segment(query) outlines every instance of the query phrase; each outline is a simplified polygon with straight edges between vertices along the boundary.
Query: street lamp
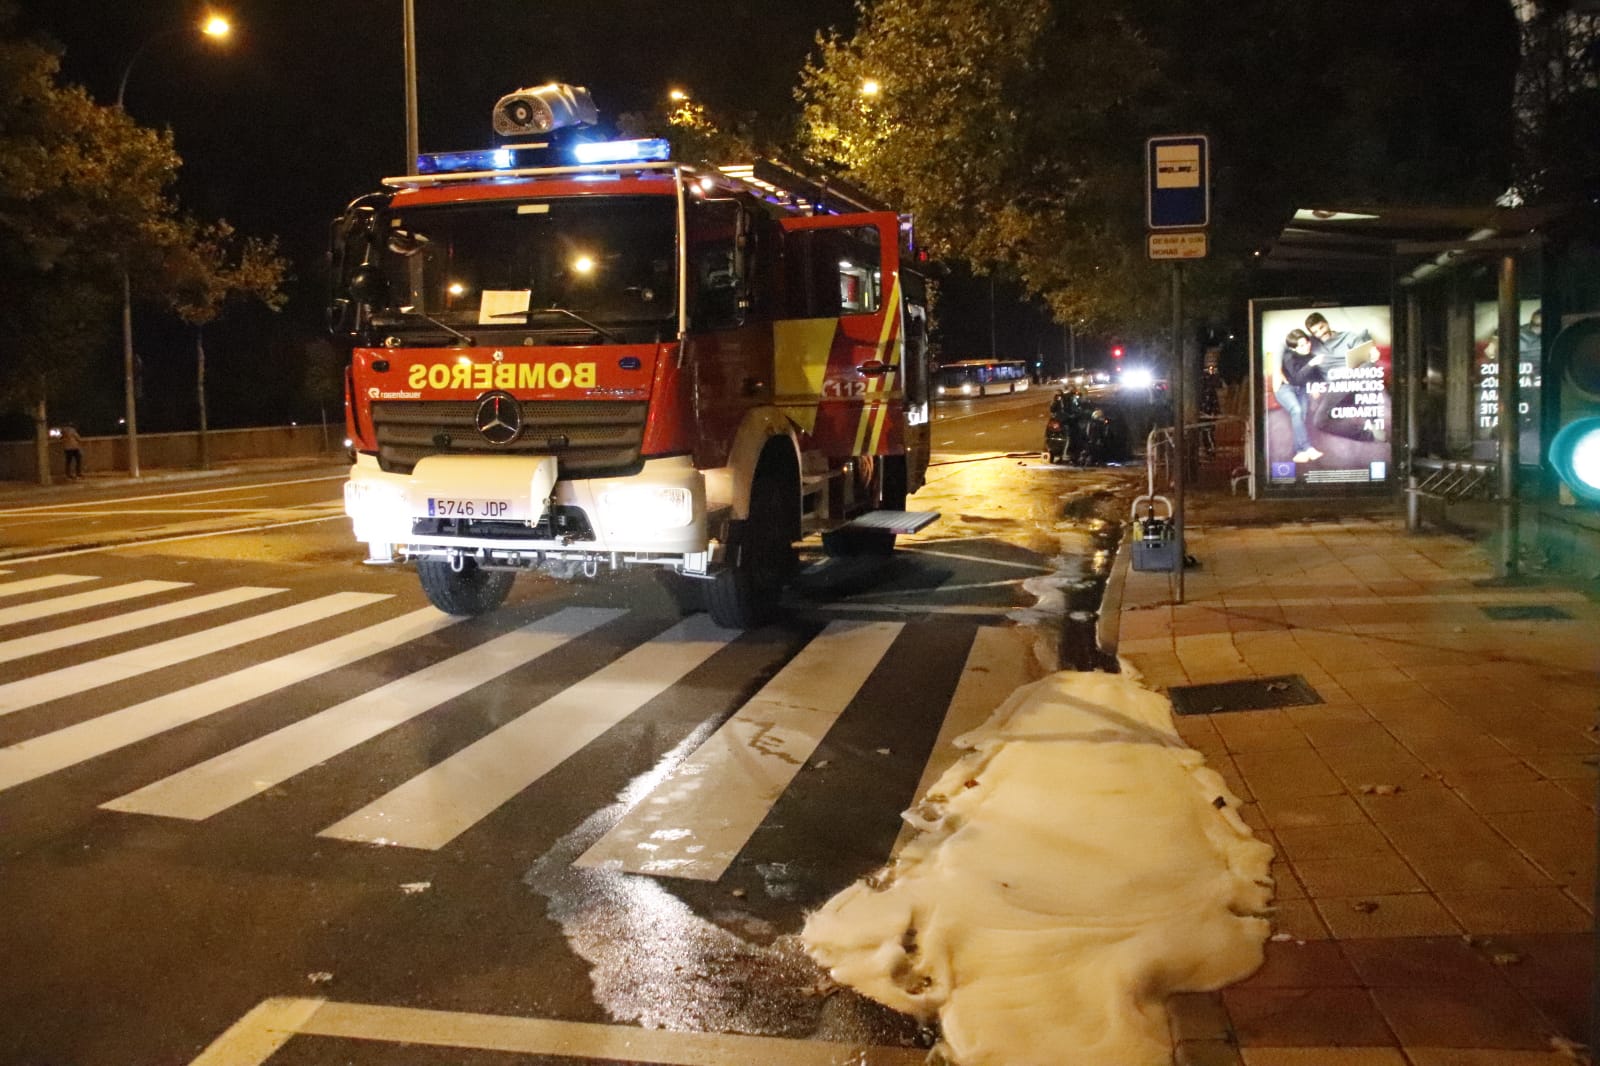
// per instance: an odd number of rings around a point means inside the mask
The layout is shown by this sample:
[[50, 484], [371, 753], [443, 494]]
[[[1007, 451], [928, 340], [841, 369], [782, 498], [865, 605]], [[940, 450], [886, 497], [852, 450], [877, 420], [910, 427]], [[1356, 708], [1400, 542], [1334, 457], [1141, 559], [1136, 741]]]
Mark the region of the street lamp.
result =
[[[136, 479], [141, 476], [138, 452], [135, 383], [135, 364], [132, 329], [131, 285], [126, 254], [124, 252], [121, 277], [122, 289], [122, 324], [125, 414], [123, 420], [126, 426], [129, 476]], [[158, 31], [145, 39], [134, 52], [125, 66], [119, 82], [115, 105], [119, 111], [125, 111], [124, 103], [127, 84], [134, 66], [156, 40], [192, 29], [186, 24]], [[201, 34], [213, 40], [225, 40], [231, 32], [230, 22], [221, 15], [211, 13], [199, 27]]]
[[865, 97], [873, 97], [878, 95], [881, 90], [881, 85], [876, 79], [868, 78], [863, 81], [860, 87], [860, 94]]

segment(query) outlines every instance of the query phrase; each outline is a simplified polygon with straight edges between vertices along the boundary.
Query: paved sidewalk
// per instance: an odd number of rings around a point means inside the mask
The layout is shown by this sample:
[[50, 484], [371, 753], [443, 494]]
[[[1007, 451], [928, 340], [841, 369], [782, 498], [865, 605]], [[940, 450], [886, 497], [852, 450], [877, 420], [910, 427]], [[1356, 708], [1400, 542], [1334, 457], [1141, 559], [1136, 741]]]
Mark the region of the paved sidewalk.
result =
[[1117, 651], [1153, 685], [1161, 688], [1300, 674], [1323, 702], [1287, 708], [1180, 716], [1178, 729], [1231, 783], [1248, 822], [1277, 849], [1275, 933], [1260, 972], [1219, 994], [1174, 997], [1173, 1018], [1179, 1063], [1266, 1066], [1555, 1066], [1582, 1058], [1571, 1045], [1587, 1040], [1592, 957], [1600, 608], [1575, 589], [1554, 584], [1495, 587], [1489, 556], [1462, 537], [1438, 533], [1408, 536], [1400, 518], [1376, 514], [1259, 526], [1229, 524], [1240, 500], [1192, 523], [1188, 545], [1202, 565], [1186, 574], [1186, 605], [1172, 606], [1168, 574], [1120, 572]]
[[124, 490], [148, 485], [153, 486], [177, 482], [196, 482], [223, 479], [241, 475], [280, 472], [349, 465], [341, 452], [321, 455], [225, 460], [208, 469], [155, 467], [145, 467], [137, 479], [129, 477], [126, 471], [105, 470], [91, 471], [78, 480], [67, 480], [58, 476], [46, 487], [30, 481], [0, 480], [0, 501], [19, 503], [34, 501], [67, 500], [99, 490]]

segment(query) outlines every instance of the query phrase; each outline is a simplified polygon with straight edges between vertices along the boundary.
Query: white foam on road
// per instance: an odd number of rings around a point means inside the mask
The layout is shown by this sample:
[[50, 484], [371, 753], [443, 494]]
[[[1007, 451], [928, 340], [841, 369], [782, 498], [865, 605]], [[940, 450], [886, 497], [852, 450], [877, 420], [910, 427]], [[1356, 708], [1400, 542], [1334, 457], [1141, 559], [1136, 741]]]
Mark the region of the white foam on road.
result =
[[1224, 783], [1175, 733], [1168, 700], [1125, 675], [1062, 672], [1020, 689], [980, 728], [956, 741], [969, 750], [906, 816], [925, 832], [905, 846], [888, 872], [846, 889], [809, 918], [803, 933], [807, 948], [838, 980], [893, 1008], [939, 1022], [951, 1058], [965, 1066], [1052, 1066], [1067, 1061], [1113, 1066], [1168, 1066], [1170, 1049], [1164, 1002], [1174, 992], [1214, 989], [1247, 975], [1260, 965], [1269, 928], [1271, 848], [1252, 837]]

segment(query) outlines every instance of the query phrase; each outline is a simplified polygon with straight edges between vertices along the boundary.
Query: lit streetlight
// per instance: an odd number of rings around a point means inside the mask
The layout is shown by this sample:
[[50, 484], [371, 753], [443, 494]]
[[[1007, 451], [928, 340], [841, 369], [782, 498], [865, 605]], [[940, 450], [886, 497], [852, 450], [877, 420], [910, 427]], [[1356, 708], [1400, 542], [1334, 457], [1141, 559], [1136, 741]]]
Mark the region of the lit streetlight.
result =
[[876, 97], [881, 91], [881, 85], [876, 79], [868, 78], [862, 82], [859, 92], [864, 97]]
[[[122, 421], [126, 425], [129, 476], [136, 479], [141, 476], [138, 451], [135, 380], [135, 362], [132, 329], [131, 283], [125, 254], [122, 269], [122, 324], [125, 414]], [[119, 82], [115, 105], [119, 111], [125, 111], [124, 102], [128, 81], [135, 64], [155, 41], [193, 29], [189, 24], [166, 28], [149, 36], [134, 51], [124, 68]], [[210, 39], [218, 41], [226, 39], [231, 34], [231, 23], [221, 15], [211, 13], [199, 27], [200, 33]]]
[[689, 97], [687, 92], [679, 88], [672, 88], [668, 93], [669, 100], [675, 103], [681, 103], [687, 101]]

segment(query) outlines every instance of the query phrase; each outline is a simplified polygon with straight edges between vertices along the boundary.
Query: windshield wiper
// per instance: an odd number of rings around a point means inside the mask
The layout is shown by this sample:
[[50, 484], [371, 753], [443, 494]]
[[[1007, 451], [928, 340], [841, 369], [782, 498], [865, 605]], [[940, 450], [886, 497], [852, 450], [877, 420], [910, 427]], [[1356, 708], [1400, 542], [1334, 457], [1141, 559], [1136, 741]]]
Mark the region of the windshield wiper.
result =
[[619, 335], [566, 308], [555, 306], [540, 308], [531, 308], [526, 311], [520, 311], [494, 314], [491, 318], [521, 318], [525, 321], [536, 314], [553, 313], [564, 315], [578, 322], [589, 329], [614, 343], [624, 343], [623, 338]]
[[[404, 318], [418, 318], [450, 334], [466, 346], [471, 346], [476, 343], [472, 337], [459, 331], [425, 312], [412, 307], [394, 308], [393, 312]], [[382, 325], [375, 321], [375, 325]]]

